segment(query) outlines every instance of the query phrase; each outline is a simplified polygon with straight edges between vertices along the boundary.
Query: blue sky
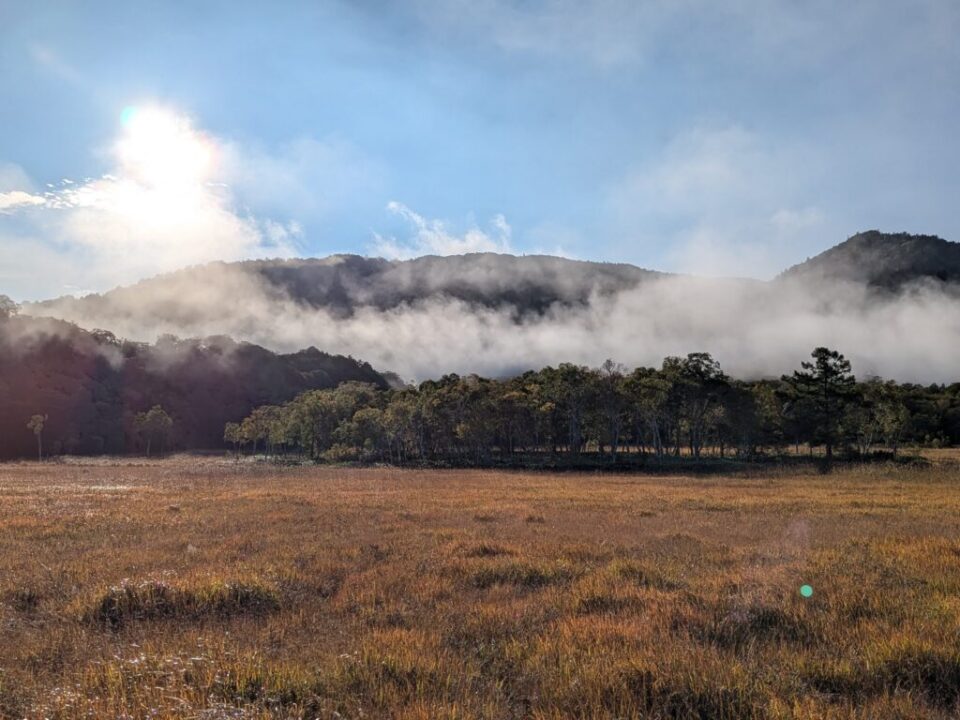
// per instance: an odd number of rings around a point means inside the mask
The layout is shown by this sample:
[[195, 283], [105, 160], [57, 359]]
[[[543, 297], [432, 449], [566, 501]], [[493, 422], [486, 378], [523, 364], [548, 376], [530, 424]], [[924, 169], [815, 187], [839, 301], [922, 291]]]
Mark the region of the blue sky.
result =
[[[953, 0], [847, 2], [744, 0], [457, 1], [413, 0], [409, 2], [5, 3], [0, 12], [0, 292], [21, 299], [105, 289], [187, 263], [274, 255], [381, 254], [393, 257], [487, 249], [554, 253], [676, 271], [766, 277], [863, 229], [908, 230], [960, 240], [960, 140], [960, 5]], [[166, 157], [187, 163], [210, 150], [212, 161], [192, 175], [163, 167], [162, 186], [154, 186]], [[136, 123], [121, 122], [125, 107], [140, 112]]]

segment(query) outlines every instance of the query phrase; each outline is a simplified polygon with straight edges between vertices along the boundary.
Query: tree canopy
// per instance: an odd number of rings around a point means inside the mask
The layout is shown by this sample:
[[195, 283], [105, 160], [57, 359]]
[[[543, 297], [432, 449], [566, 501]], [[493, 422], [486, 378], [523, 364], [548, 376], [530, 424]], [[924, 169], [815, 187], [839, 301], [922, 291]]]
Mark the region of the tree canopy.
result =
[[309, 391], [284, 404], [257, 407], [238, 427], [227, 425], [225, 437], [253, 452], [298, 453], [316, 460], [470, 465], [615, 463], [678, 458], [701, 460], [707, 456], [753, 460], [822, 446], [828, 460], [840, 449], [847, 455], [863, 457], [877, 450], [894, 454], [905, 440], [928, 444], [951, 443], [960, 429], [960, 388], [907, 386], [874, 378], [857, 384], [848, 362], [839, 352], [818, 347], [796, 372], [779, 380], [739, 381], [730, 379], [707, 352], [666, 358], [660, 367], [628, 369], [609, 360], [597, 369], [566, 363], [502, 380], [452, 374], [411, 387], [384, 390], [359, 382], [345, 383], [334, 389]]
[[138, 413], [135, 418], [135, 426], [143, 439], [147, 455], [151, 455], [151, 447], [159, 447], [162, 454], [171, 429], [174, 423], [172, 419], [160, 405], [154, 405], [151, 409], [145, 412]]
[[813, 362], [805, 361], [801, 363], [801, 369], [783, 378], [788, 385], [792, 404], [791, 410], [799, 416], [804, 416], [811, 435], [811, 441], [825, 446], [827, 459], [832, 459], [834, 447], [840, 439], [841, 424], [849, 404], [857, 394], [856, 381], [851, 371], [851, 364], [841, 353], [824, 347], [817, 347], [812, 354]]

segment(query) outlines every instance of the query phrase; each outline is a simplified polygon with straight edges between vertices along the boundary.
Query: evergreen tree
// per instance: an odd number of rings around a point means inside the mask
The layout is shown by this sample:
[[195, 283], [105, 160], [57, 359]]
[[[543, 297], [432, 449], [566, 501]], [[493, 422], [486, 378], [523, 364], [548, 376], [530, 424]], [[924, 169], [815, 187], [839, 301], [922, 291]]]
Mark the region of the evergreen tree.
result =
[[841, 439], [841, 422], [848, 404], [856, 393], [856, 380], [852, 374], [850, 362], [839, 352], [818, 346], [812, 353], [813, 362], [803, 361], [800, 369], [783, 378], [792, 391], [794, 400], [812, 422], [813, 434], [811, 440], [825, 445], [828, 464], [832, 460], [835, 446]]

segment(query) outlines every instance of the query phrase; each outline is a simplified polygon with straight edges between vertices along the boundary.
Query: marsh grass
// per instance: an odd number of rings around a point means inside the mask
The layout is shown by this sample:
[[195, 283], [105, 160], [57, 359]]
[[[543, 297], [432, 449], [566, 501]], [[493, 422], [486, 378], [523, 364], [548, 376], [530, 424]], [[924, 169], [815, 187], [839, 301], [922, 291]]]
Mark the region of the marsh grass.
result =
[[510, 561], [481, 566], [471, 572], [471, 582], [474, 587], [484, 589], [499, 585], [507, 585], [527, 589], [533, 589], [565, 583], [573, 577], [576, 571], [566, 564], [551, 562]]
[[[645, 719], [946, 720], [960, 714], [960, 468], [946, 455], [925, 466], [849, 467], [831, 476], [785, 472], [729, 477], [287, 467], [194, 459], [134, 464], [101, 461], [0, 467], [0, 718], [69, 720], [124, 717], [133, 720], [257, 718]], [[798, 593], [804, 583], [814, 588], [811, 598]]]
[[83, 614], [85, 620], [115, 628], [131, 622], [150, 620], [167, 620], [188, 621], [211, 617], [226, 618], [242, 615], [256, 615], [277, 611], [280, 606], [279, 596], [274, 589], [257, 582], [230, 582], [216, 581], [185, 586], [152, 579], [135, 582], [125, 580], [98, 596]]

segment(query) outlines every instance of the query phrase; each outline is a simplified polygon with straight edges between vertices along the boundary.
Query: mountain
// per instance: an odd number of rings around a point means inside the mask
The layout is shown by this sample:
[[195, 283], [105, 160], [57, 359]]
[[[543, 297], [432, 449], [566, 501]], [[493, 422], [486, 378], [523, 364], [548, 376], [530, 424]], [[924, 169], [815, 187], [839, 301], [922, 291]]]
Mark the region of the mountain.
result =
[[388, 380], [365, 363], [350, 358], [323, 353], [313, 348], [289, 355], [276, 354], [259, 346], [222, 337], [183, 341], [167, 336], [152, 345], [117, 340], [110, 332], [88, 332], [63, 321], [22, 316], [0, 319], [0, 458], [21, 457], [35, 452], [34, 439], [25, 422], [34, 414], [49, 415], [46, 437], [57, 439], [47, 448], [50, 453], [90, 454], [127, 452], [137, 445], [132, 421], [136, 414], [160, 403], [173, 419], [172, 447], [222, 448], [225, 422], [242, 420], [255, 406], [285, 402], [304, 390], [334, 387], [348, 379], [386, 387]]
[[[306, 308], [321, 309], [338, 318], [350, 317], [361, 307], [384, 311], [437, 299], [452, 300], [476, 307], [508, 310], [518, 318], [540, 315], [554, 308], [583, 306], [598, 298], [611, 297], [647, 282], [672, 275], [625, 264], [590, 262], [547, 256], [515, 256], [488, 252], [454, 256], [425, 256], [403, 262], [349, 255], [336, 255], [320, 259], [267, 260], [209, 264], [154, 277], [126, 287], [77, 299], [69, 297], [27, 305], [27, 312], [73, 318], [103, 316], [107, 322], [122, 307], [132, 313], [163, 317], [175, 326], [191, 309], [179, 306], [178, 298], [194, 296], [198, 287], [227, 283], [241, 298], [245, 283], [252, 282], [274, 300], [289, 300]], [[960, 282], [960, 244], [929, 235], [887, 234], [874, 230], [859, 233], [813, 258], [787, 269], [776, 279], [809, 282], [851, 281], [875, 288], [897, 289], [913, 281]]]
[[898, 290], [907, 284], [922, 281], [941, 283], [960, 283], [960, 244], [929, 235], [915, 235], [904, 233], [886, 234], [873, 230], [856, 234], [844, 242], [804, 262], [788, 269], [780, 275], [779, 279], [807, 281], [851, 281], [882, 290]]
[[310, 346], [364, 359], [380, 370], [393, 370], [405, 379], [422, 380], [451, 372], [503, 376], [565, 361], [597, 366], [609, 357], [632, 366], [659, 364], [664, 356], [708, 350], [736, 377], [776, 376], [793, 370], [814, 346], [837, 347], [853, 360], [858, 372], [923, 382], [956, 380], [952, 359], [960, 349], [960, 329], [943, 320], [960, 315], [960, 245], [933, 236], [864, 232], [768, 281], [696, 277], [657, 272], [625, 264], [588, 262], [545, 256], [516, 256], [486, 253], [396, 261], [341, 255], [320, 259], [269, 260], [211, 264], [184, 269], [101, 294], [28, 304], [23, 312], [67, 320], [87, 329], [105, 328], [122, 337], [151, 343], [164, 333], [193, 338], [224, 334], [282, 353]]
[[213, 263], [155, 277], [99, 295], [91, 295], [79, 299], [63, 298], [27, 306], [31, 312], [59, 311], [68, 305], [86, 309], [92, 313], [114, 306], [134, 306], [149, 312], [181, 312], [174, 307], [181, 292], [209, 284], [212, 279], [237, 287], [251, 279], [274, 297], [284, 297], [308, 308], [322, 308], [336, 317], [350, 317], [358, 307], [370, 307], [383, 311], [437, 297], [494, 309], [508, 307], [519, 315], [541, 314], [554, 306], [584, 305], [594, 296], [610, 296], [662, 274], [626, 264], [588, 262], [549, 256], [518, 256], [490, 253], [478, 253], [455, 256], [426, 256], [401, 262], [343, 254], [320, 259], [263, 260], [234, 263]]

